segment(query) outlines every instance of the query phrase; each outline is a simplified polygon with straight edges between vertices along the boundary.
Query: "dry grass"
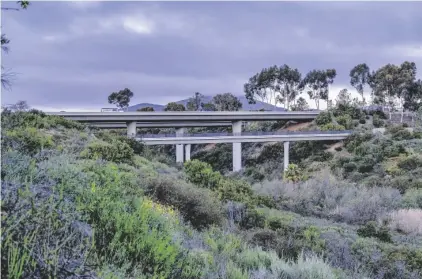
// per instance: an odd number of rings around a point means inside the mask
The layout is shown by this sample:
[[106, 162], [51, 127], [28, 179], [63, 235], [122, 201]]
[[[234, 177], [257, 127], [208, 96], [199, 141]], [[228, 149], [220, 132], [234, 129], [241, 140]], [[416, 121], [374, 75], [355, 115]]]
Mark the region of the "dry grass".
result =
[[422, 235], [422, 209], [401, 209], [396, 211], [391, 212], [388, 217], [389, 221], [389, 226], [391, 229], [406, 233], [407, 234], [411, 234]]

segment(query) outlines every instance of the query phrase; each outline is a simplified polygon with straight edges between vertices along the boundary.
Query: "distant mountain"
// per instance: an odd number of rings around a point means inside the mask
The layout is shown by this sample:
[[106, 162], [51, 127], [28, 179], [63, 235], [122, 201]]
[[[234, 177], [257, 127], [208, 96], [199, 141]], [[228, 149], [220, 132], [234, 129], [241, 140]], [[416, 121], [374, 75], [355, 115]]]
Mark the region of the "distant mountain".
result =
[[[267, 111], [285, 111], [285, 109], [280, 107], [275, 106], [264, 102], [256, 101], [256, 104], [249, 104], [247, 99], [243, 96], [237, 96], [240, 101], [242, 104], [242, 110], [247, 110], [245, 111], [254, 110], [258, 110], [263, 109]], [[153, 107], [155, 112], [156, 111], [163, 111], [165, 107], [165, 105], [154, 104], [148, 103], [141, 103], [136, 105], [130, 106], [128, 107], [128, 111], [135, 111], [141, 108], [148, 107]], [[211, 101], [213, 97], [214, 96], [205, 96], [201, 99], [203, 103], [207, 103]], [[182, 104], [186, 107], [189, 100], [189, 98], [188, 99], [180, 100], [175, 103]]]

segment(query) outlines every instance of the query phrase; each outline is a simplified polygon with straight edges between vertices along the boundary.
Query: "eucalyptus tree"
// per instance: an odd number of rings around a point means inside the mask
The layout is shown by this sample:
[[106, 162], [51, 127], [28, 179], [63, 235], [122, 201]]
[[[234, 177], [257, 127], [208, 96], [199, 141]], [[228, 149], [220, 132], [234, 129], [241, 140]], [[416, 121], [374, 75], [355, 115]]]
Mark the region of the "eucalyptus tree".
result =
[[313, 70], [308, 73], [302, 81], [301, 88], [305, 88], [310, 98], [315, 101], [316, 108], [319, 109], [320, 104], [320, 100], [326, 101], [328, 107], [329, 95], [329, 86], [333, 83], [336, 76], [336, 69], [328, 69], [326, 70]]
[[296, 104], [291, 105], [292, 112], [293, 111], [304, 111], [309, 110], [309, 106], [307, 101], [303, 97], [299, 97], [295, 103]]
[[275, 65], [268, 68], [264, 68], [258, 73], [251, 77], [244, 87], [245, 96], [250, 104], [254, 104], [258, 100], [275, 105], [278, 103], [284, 103], [285, 110], [288, 110], [291, 102], [295, 100], [297, 96], [301, 93], [301, 74], [298, 69], [294, 69], [285, 64], [279, 67]]
[[108, 101], [110, 104], [114, 104], [119, 108], [125, 110], [127, 110], [128, 106], [129, 106], [130, 100], [134, 95], [132, 91], [130, 89], [126, 88], [122, 90], [119, 90], [121, 91], [111, 93], [108, 97]]
[[242, 107], [242, 102], [236, 96], [231, 93], [224, 93], [222, 94], [218, 94], [213, 97], [212, 102], [214, 105], [216, 110], [221, 111], [237, 111], [241, 109]]
[[202, 100], [204, 96], [200, 93], [199, 92], [195, 92], [194, 96], [190, 98], [189, 99], [187, 103], [187, 109], [190, 111], [202, 111], [203, 107], [203, 105]]
[[391, 118], [391, 111], [398, 105], [402, 112], [402, 119], [407, 99], [411, 100], [413, 95], [418, 94], [418, 87], [416, 83], [416, 63], [406, 61], [399, 65], [387, 64], [371, 74], [370, 83], [373, 93], [375, 102], [387, 107], [390, 113], [390, 120]]
[[370, 69], [368, 65], [364, 63], [356, 65], [352, 70], [351, 70], [349, 75], [350, 77], [350, 83], [357, 91], [361, 96], [362, 98], [362, 103], [365, 104], [364, 91], [365, 86], [369, 83], [370, 77]]
[[169, 103], [165, 106], [164, 111], [185, 111], [186, 109], [184, 105], [183, 104], [179, 104], [175, 102], [171, 102]]

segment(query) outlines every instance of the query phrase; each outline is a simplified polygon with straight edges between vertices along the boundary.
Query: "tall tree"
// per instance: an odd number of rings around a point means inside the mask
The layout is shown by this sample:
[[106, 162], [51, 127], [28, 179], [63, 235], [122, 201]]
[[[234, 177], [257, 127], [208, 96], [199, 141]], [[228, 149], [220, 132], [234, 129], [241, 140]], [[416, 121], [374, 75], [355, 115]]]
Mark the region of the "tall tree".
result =
[[279, 79], [281, 82], [281, 95], [284, 101], [284, 107], [287, 111], [290, 107], [290, 103], [295, 101], [297, 96], [301, 93], [302, 89], [301, 85], [302, 79], [301, 74], [298, 69], [294, 69], [289, 67], [289, 66], [285, 64], [279, 68]]
[[203, 107], [201, 106], [203, 105], [202, 100], [204, 96], [200, 93], [199, 92], [195, 92], [194, 96], [190, 98], [189, 99], [187, 103], [187, 109], [191, 111], [202, 111]]
[[419, 79], [413, 83], [409, 89], [409, 94], [406, 95], [406, 98], [404, 104], [404, 108], [409, 110], [412, 111], [418, 111], [419, 108], [422, 108], [422, 80]]
[[155, 111], [153, 107], [152, 107], [146, 106], [148, 107], [142, 107], [144, 108], [137, 109], [137, 111], [142, 112], [153, 112]]
[[416, 92], [413, 90], [416, 83], [416, 77], [417, 71], [416, 64], [413, 62], [404, 61], [400, 66], [399, 86], [396, 92], [396, 96], [398, 100], [402, 113], [401, 114], [401, 122], [403, 121], [403, 117], [405, 106], [406, 100], [411, 99]]
[[130, 89], [126, 88], [125, 89], [118, 91], [120, 92], [115, 92], [111, 93], [108, 97], [108, 101], [110, 104], [114, 104], [119, 108], [125, 110], [127, 110], [128, 106], [129, 106], [130, 100], [134, 95], [132, 91]]
[[201, 103], [202, 110], [207, 111], [217, 111], [217, 109], [213, 102], [209, 102], [207, 103]]
[[329, 95], [329, 87], [333, 82], [336, 75], [336, 69], [328, 69], [326, 70], [313, 70], [308, 73], [303, 80], [300, 87], [307, 88], [307, 92], [310, 98], [315, 101], [316, 108], [319, 109], [319, 101], [322, 100], [326, 101], [328, 107]]
[[[11, 87], [11, 79], [13, 75], [15, 74], [11, 72], [5, 69], [5, 68], [2, 63], [1, 68], [1, 84], [4, 89], [10, 89]], [[7, 53], [9, 50], [9, 45], [10, 41], [7, 37], [6, 34], [1, 34], [1, 48], [3, 52]], [[18, 6], [22, 9], [27, 9], [30, 3], [29, 1], [17, 1]], [[21, 9], [17, 8], [5, 7], [1, 7], [1, 10], [11, 10], [18, 11]], [[4, 6], [4, 2], [2, 2], [3, 4]]]
[[347, 89], [341, 89], [339, 93], [336, 98], [336, 105], [339, 106], [348, 106], [350, 105], [352, 101], [351, 94]]
[[241, 109], [242, 107], [242, 102], [234, 95], [230, 93], [224, 93], [222, 94], [218, 94], [213, 97], [212, 102], [214, 103], [216, 110], [221, 111], [237, 111]]
[[183, 104], [179, 104], [175, 102], [172, 102], [168, 103], [164, 109], [164, 111], [185, 111], [186, 109], [184, 105]]
[[414, 94], [414, 88], [416, 80], [416, 63], [406, 61], [399, 65], [387, 64], [371, 74], [370, 83], [374, 96], [374, 102], [387, 107], [390, 113], [390, 120], [391, 118], [391, 111], [398, 105], [401, 109], [403, 119], [404, 108], [407, 100], [411, 99], [411, 94]]
[[257, 100], [275, 105], [277, 101], [276, 97], [280, 92], [280, 88], [278, 80], [278, 66], [270, 66], [272, 67], [262, 69], [261, 71], [250, 78], [248, 82], [244, 84], [244, 92], [249, 104], [255, 104]]
[[364, 63], [356, 65], [352, 70], [351, 70], [349, 75], [350, 77], [350, 83], [358, 92], [361, 95], [362, 99], [362, 104], [365, 104], [364, 91], [364, 87], [369, 83], [370, 75], [370, 69], [368, 65]]
[[301, 75], [298, 69], [294, 69], [285, 64], [283, 66], [279, 67], [275, 65], [268, 68], [265, 68], [253, 76], [249, 80], [244, 86], [245, 95], [250, 104], [255, 104], [257, 100], [275, 105], [278, 103], [284, 103], [285, 109], [289, 109], [290, 103], [292, 101], [301, 93]]
[[304, 111], [309, 110], [309, 106], [307, 102], [303, 97], [299, 97], [297, 100], [297, 102], [291, 106], [292, 111]]

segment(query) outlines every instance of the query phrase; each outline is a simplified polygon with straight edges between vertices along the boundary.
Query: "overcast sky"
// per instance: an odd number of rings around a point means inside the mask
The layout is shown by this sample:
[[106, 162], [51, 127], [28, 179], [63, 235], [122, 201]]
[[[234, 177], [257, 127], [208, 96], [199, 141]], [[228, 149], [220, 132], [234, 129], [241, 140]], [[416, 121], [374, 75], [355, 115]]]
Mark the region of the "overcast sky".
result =
[[[90, 110], [113, 106], [106, 103], [110, 93], [127, 87], [135, 93], [132, 104], [144, 102], [164, 104], [186, 98], [198, 91], [206, 95], [228, 92], [243, 96], [243, 84], [253, 75], [266, 66], [287, 64], [298, 69], [304, 74], [313, 69], [335, 68], [338, 74], [330, 93], [332, 99], [341, 88], [349, 88], [349, 71], [354, 65], [365, 62], [374, 70], [387, 63], [400, 63], [406, 60], [414, 61], [420, 69], [418, 75], [422, 74], [422, 2], [347, 2], [166, 2], [34, 2], [24, 11], [2, 11], [2, 31], [11, 41], [9, 54], [2, 54], [2, 65], [17, 73], [11, 92], [2, 90], [2, 104], [14, 103], [18, 100], [26, 100], [31, 106], [47, 110]], [[15, 6], [14, 2], [3, 3], [2, 6]]]

